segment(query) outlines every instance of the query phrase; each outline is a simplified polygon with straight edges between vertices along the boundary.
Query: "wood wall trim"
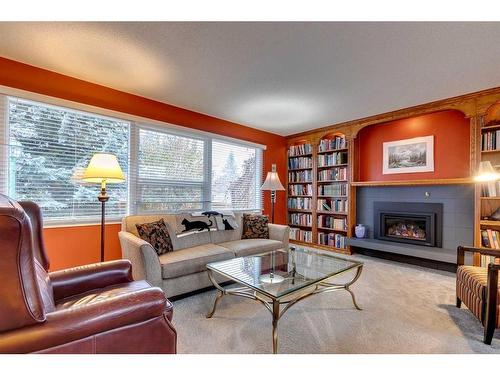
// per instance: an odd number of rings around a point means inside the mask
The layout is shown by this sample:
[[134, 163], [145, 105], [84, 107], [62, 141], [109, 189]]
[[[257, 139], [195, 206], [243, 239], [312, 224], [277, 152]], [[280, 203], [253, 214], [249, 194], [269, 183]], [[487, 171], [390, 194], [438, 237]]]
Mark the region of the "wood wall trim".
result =
[[474, 183], [473, 178], [456, 178], [452, 179], [434, 179], [412, 180], [384, 181], [371, 181], [351, 182], [351, 186], [410, 186], [433, 185], [446, 185], [465, 184], [469, 184]]
[[316, 136], [320, 138], [324, 135], [336, 131], [344, 132], [348, 138], [355, 138], [360, 130], [368, 126], [381, 123], [447, 110], [456, 110], [460, 111], [468, 118], [485, 114], [487, 110], [491, 105], [500, 100], [500, 87], [496, 87], [480, 91], [440, 100], [384, 113], [345, 122], [335, 124], [287, 136], [289, 143], [304, 137]]

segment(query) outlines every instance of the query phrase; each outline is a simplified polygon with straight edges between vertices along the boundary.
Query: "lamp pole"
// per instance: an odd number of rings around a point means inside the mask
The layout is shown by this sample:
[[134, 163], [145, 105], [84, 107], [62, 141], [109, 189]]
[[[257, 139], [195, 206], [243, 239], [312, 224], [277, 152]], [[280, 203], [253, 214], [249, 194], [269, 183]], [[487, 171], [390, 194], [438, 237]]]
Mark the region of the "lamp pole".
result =
[[101, 262], [104, 262], [105, 248], [105, 204], [109, 199], [109, 197], [106, 192], [106, 179], [103, 179], [101, 183], [101, 191], [98, 197], [98, 199], [101, 203], [101, 221], [100, 254], [100, 258]]

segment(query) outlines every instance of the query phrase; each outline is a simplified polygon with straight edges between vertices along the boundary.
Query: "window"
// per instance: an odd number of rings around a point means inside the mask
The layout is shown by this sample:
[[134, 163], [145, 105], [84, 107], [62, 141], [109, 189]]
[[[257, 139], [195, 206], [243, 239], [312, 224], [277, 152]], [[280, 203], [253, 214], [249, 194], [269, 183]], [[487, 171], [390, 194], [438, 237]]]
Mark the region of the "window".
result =
[[48, 224], [100, 222], [101, 205], [97, 198], [100, 186], [81, 181], [84, 169], [95, 152], [107, 152], [117, 155], [121, 167], [126, 175], [126, 183], [108, 185], [110, 200], [106, 203], [107, 220], [116, 220], [128, 214], [141, 214], [184, 211], [215, 210], [256, 210], [261, 209], [262, 151], [259, 146], [217, 137], [204, 133], [181, 131], [174, 127], [150, 124], [141, 124], [126, 120], [28, 100], [0, 95], [0, 191], [17, 200], [33, 200], [42, 207], [45, 220]]
[[204, 195], [205, 173], [205, 140], [176, 135], [154, 130], [138, 128], [138, 157], [136, 177], [136, 212], [140, 214], [145, 213], [186, 210], [199, 210], [206, 207]]
[[[33, 200], [41, 206], [46, 221], [96, 221], [100, 216], [100, 203], [97, 199], [99, 186], [82, 182], [80, 178], [92, 155], [97, 152], [109, 152], [117, 155], [120, 165], [126, 174], [128, 166], [128, 154], [129, 122], [68, 109], [15, 98], [8, 98], [7, 103], [6, 150], [3, 154], [9, 167], [4, 171], [6, 184], [3, 189], [10, 196], [18, 200]], [[108, 217], [119, 217], [127, 214], [127, 184], [109, 184], [110, 199], [107, 205]]]
[[260, 149], [217, 140], [212, 141], [212, 166], [211, 197], [212, 209], [217, 210], [232, 209], [232, 210], [255, 209], [260, 209], [261, 205], [261, 195], [260, 190], [262, 166], [261, 165], [261, 154]]

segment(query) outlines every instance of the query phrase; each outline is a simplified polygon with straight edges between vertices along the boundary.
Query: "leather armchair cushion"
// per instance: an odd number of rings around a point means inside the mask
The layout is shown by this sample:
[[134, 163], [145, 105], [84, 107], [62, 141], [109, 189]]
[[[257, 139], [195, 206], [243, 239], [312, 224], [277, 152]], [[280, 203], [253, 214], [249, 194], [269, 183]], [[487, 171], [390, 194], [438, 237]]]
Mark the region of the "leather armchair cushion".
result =
[[185, 249], [178, 250], [161, 255], [159, 258], [162, 270], [162, 275], [163, 279], [168, 279], [204, 271], [206, 270], [206, 264], [212, 262], [220, 261], [234, 258], [234, 253], [226, 248], [213, 244], [206, 244]]
[[131, 263], [127, 260], [117, 260], [108, 262], [92, 264], [49, 273], [53, 289], [54, 298], [56, 302], [67, 297], [80, 294], [92, 290], [101, 288], [115, 284], [127, 283], [133, 280], [132, 275]]
[[37, 351], [74, 341], [103, 332], [162, 316], [166, 313], [165, 308], [166, 298], [160, 288], [153, 288], [145, 281], [137, 281], [115, 287], [117, 291], [109, 289], [83, 295], [78, 298], [65, 300], [56, 306], [56, 311], [46, 315], [46, 321], [42, 324], [32, 325], [5, 333], [0, 341], [0, 353], [24, 353]]
[[239, 240], [226, 242], [218, 244], [220, 246], [225, 247], [235, 253], [236, 257], [248, 256], [249, 255], [257, 254], [269, 251], [281, 249], [283, 248], [283, 243], [280, 241], [268, 239], [245, 239]]

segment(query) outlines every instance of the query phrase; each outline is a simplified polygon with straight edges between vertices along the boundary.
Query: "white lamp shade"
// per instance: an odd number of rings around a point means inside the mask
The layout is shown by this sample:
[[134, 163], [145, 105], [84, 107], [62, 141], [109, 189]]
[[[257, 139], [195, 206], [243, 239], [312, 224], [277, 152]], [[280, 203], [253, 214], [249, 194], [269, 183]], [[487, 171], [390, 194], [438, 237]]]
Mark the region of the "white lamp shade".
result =
[[115, 155], [106, 153], [95, 153], [91, 159], [83, 175], [83, 181], [99, 183], [103, 182], [103, 180], [107, 183], [119, 183], [124, 181], [125, 177], [121, 168]]
[[285, 190], [285, 189], [281, 183], [278, 175], [277, 172], [271, 171], [273, 172], [268, 172], [265, 180], [262, 186], [261, 185], [261, 190], [276, 191], [281, 190]]
[[500, 175], [495, 169], [491, 163], [490, 161], [484, 161], [480, 162], [479, 170], [479, 174], [474, 177], [474, 180], [478, 182], [487, 182], [494, 181], [500, 179]]

